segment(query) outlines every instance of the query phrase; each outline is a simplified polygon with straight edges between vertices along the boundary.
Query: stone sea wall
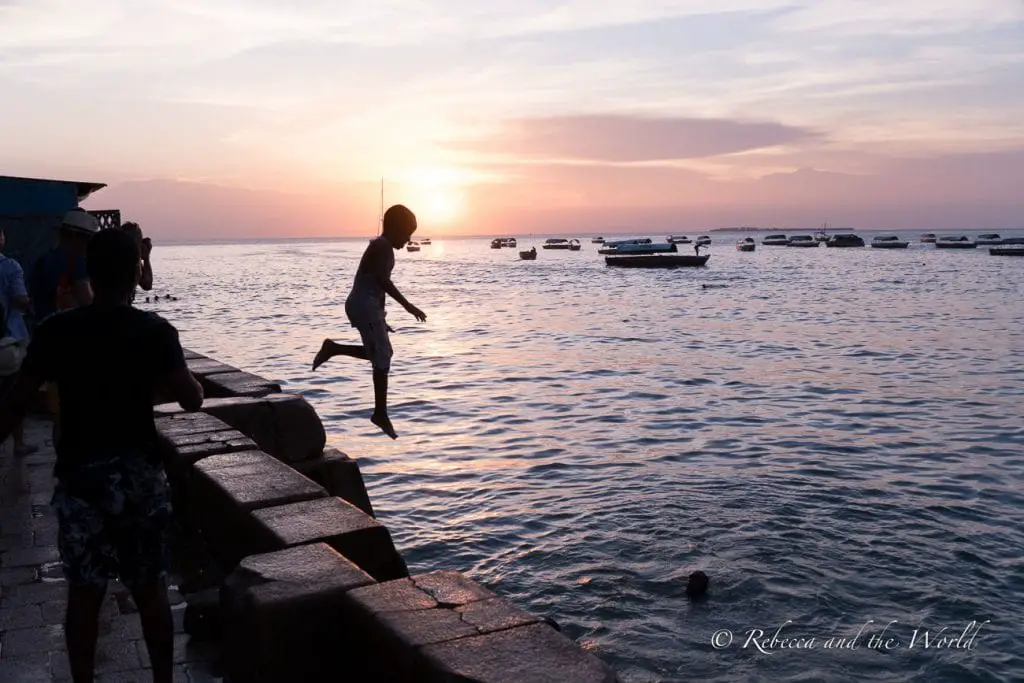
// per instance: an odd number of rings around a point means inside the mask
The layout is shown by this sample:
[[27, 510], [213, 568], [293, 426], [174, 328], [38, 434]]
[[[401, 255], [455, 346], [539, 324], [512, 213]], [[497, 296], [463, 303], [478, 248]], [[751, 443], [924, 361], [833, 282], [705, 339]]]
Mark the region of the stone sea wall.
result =
[[613, 683], [619, 680], [612, 670], [542, 619], [524, 611], [457, 571], [443, 570], [411, 575], [387, 528], [376, 520], [357, 462], [339, 450], [327, 448], [324, 428], [314, 409], [299, 395], [283, 393], [279, 385], [193, 352], [186, 352], [189, 365], [208, 396], [200, 413], [185, 413], [175, 404], [157, 405], [155, 413], [177, 511], [181, 588], [187, 599], [186, 628], [195, 637], [220, 641], [224, 674], [233, 683], [312, 681], [530, 683], [537, 680], [565, 683]]

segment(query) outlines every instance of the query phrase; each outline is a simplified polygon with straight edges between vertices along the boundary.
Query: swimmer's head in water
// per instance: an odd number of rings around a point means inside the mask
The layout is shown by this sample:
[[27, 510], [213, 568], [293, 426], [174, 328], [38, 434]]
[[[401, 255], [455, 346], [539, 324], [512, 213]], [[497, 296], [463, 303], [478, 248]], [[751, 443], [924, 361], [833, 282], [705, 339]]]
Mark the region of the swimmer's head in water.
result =
[[395, 249], [403, 248], [417, 228], [416, 216], [405, 205], [392, 205], [385, 213], [383, 217], [382, 235], [390, 242]]

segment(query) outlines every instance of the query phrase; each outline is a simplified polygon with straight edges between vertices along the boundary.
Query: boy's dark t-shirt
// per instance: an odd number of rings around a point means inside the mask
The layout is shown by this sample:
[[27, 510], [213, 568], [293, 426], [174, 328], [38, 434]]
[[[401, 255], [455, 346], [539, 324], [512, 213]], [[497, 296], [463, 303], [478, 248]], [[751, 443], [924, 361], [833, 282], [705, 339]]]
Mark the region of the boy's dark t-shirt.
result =
[[59, 478], [66, 476], [78, 466], [119, 455], [138, 457], [139, 453], [156, 460], [156, 432], [153, 414], [153, 399], [159, 385], [174, 370], [186, 365], [176, 329], [160, 316], [124, 305], [100, 307], [94, 304], [55, 315], [39, 326], [28, 348], [22, 369], [48, 381], [56, 382], [59, 394], [61, 431], [54, 474]]

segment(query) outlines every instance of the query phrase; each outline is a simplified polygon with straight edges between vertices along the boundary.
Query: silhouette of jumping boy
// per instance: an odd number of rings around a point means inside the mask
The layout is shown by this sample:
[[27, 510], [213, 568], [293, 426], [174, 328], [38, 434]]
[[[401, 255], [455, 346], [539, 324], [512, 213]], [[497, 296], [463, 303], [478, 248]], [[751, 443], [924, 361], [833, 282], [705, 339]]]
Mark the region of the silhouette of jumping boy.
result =
[[326, 338], [313, 361], [313, 370], [335, 356], [343, 355], [370, 361], [372, 365], [375, 400], [375, 408], [370, 420], [392, 439], [396, 439], [397, 435], [388, 416], [387, 397], [390, 364], [393, 353], [388, 334], [392, 330], [385, 322], [385, 294], [389, 295], [419, 321], [426, 321], [426, 315], [404, 297], [391, 280], [391, 274], [395, 264], [394, 251], [403, 249], [417, 228], [416, 216], [405, 206], [394, 205], [387, 210], [383, 217], [382, 234], [370, 242], [363, 254], [355, 276], [352, 288], [346, 300], [345, 310], [350, 322], [360, 333], [362, 345], [343, 345]]

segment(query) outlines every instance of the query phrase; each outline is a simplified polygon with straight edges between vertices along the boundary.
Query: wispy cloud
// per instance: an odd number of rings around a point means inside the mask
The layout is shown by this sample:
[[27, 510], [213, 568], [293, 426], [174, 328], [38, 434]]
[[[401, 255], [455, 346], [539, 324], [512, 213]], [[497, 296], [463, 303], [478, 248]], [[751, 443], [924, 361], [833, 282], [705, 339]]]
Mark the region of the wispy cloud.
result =
[[520, 158], [632, 162], [661, 161], [710, 157], [819, 139], [818, 132], [775, 123], [749, 122], [715, 119], [641, 117], [618, 115], [584, 115], [526, 119], [509, 122], [506, 130], [496, 136], [461, 144], [477, 152], [502, 154]]

